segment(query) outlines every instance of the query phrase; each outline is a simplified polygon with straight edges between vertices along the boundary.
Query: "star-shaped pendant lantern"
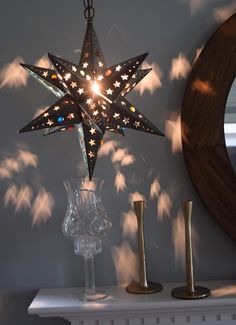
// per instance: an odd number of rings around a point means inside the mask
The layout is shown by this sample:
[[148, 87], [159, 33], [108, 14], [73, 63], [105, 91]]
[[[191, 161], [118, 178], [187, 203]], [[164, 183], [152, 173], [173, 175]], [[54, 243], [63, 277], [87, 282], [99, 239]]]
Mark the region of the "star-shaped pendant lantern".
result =
[[92, 178], [98, 152], [105, 132], [108, 131], [114, 132], [124, 135], [125, 128], [129, 128], [145, 132], [163, 136], [163, 133], [156, 128], [137, 108], [128, 101], [125, 97], [152, 69], [138, 69], [147, 55], [146, 53], [132, 58], [115, 65], [108, 67], [106, 63], [93, 26], [92, 19], [88, 19], [87, 28], [82, 50], [79, 64], [77, 65], [48, 53], [49, 58], [55, 69], [48, 69], [25, 64], [21, 64], [29, 73], [60, 99], [18, 132], [24, 132], [45, 129], [44, 135], [73, 129], [77, 129], [83, 156], [87, 168], [89, 179]]

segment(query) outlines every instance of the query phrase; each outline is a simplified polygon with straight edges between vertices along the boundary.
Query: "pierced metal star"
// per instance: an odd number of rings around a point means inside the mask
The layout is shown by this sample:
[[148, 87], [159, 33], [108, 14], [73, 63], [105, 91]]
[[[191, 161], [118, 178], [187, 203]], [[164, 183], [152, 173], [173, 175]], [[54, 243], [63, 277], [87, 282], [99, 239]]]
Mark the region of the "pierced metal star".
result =
[[46, 129], [44, 135], [46, 135], [76, 128], [79, 134], [79, 139], [84, 160], [87, 167], [89, 177], [91, 180], [95, 166], [98, 151], [102, 142], [103, 137], [106, 130], [124, 135], [124, 128], [130, 128], [145, 132], [163, 136], [163, 133], [156, 128], [137, 108], [128, 101], [125, 97], [152, 69], [147, 69], [143, 70], [139, 68], [141, 64], [147, 55], [147, 53], [141, 55], [122, 62], [118, 64], [108, 67], [106, 63], [95, 32], [92, 22], [88, 22], [79, 65], [74, 64], [61, 58], [48, 54], [49, 58], [55, 69], [47, 69], [30, 65], [21, 64], [29, 73], [53, 93], [60, 99], [54, 104], [19, 131], [20, 133], [42, 129]]

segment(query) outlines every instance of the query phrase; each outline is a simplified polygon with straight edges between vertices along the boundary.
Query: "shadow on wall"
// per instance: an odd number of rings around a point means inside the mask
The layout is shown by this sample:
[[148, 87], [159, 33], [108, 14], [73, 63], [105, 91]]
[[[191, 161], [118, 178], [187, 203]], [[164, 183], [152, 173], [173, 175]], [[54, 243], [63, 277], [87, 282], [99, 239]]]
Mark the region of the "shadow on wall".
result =
[[27, 311], [28, 307], [38, 291], [34, 290], [34, 291], [14, 292], [5, 293], [1, 292], [0, 295], [0, 324], [3, 325], [9, 325], [9, 324], [13, 325], [26, 324], [31, 325], [29, 324], [36, 325], [51, 325], [55, 324], [60, 325], [66, 325], [70, 323], [65, 320], [58, 318], [51, 318], [53, 319], [45, 318], [40, 318], [37, 316], [29, 315]]

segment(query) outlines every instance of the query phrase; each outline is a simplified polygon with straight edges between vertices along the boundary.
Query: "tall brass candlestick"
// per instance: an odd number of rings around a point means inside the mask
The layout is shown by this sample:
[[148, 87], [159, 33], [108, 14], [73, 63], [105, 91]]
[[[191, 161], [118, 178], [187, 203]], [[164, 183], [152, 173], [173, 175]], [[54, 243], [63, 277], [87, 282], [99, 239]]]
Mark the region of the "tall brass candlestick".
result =
[[183, 211], [185, 222], [185, 240], [186, 260], [186, 273], [187, 291], [192, 292], [194, 292], [194, 281], [193, 264], [192, 235], [191, 223], [192, 215], [192, 201], [188, 201], [184, 203], [183, 204]]
[[134, 205], [135, 211], [137, 217], [138, 229], [138, 238], [139, 260], [139, 267], [140, 279], [140, 283], [136, 282], [134, 282], [130, 284], [126, 287], [126, 290], [130, 293], [142, 294], [149, 293], [153, 293], [158, 292], [162, 290], [162, 285], [158, 283], [149, 282], [147, 281], [146, 262], [145, 252], [144, 233], [144, 209], [145, 201], [141, 200], [137, 201], [133, 201]]
[[210, 289], [203, 287], [194, 285], [194, 273], [193, 260], [192, 237], [191, 221], [192, 215], [192, 209], [193, 201], [187, 201], [183, 203], [183, 212], [185, 223], [185, 244], [186, 266], [186, 286], [178, 287], [172, 290], [172, 296], [182, 299], [197, 299], [204, 298], [210, 295]]

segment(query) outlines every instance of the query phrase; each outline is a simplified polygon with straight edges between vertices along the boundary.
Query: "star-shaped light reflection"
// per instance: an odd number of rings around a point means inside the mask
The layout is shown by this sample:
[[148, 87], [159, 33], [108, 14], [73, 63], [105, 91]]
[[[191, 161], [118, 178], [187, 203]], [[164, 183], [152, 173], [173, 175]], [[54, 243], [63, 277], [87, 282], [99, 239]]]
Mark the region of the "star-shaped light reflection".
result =
[[124, 97], [149, 73], [151, 69], [142, 70], [138, 69], [147, 55], [147, 53], [127, 60], [115, 65], [108, 67], [106, 63], [101, 49], [92, 23], [88, 22], [87, 28], [83, 47], [79, 64], [77, 65], [56, 56], [49, 54], [49, 58], [55, 69], [47, 69], [25, 64], [21, 64], [30, 74], [57, 96], [59, 100], [18, 132], [24, 132], [42, 129], [46, 129], [45, 134], [46, 135], [75, 128], [77, 129], [84, 160], [87, 167], [89, 178], [92, 178], [97, 156], [97, 153], [102, 141], [104, 134], [107, 130], [124, 135], [124, 128], [130, 128], [145, 132], [159, 135], [163, 135], [141, 112]]

